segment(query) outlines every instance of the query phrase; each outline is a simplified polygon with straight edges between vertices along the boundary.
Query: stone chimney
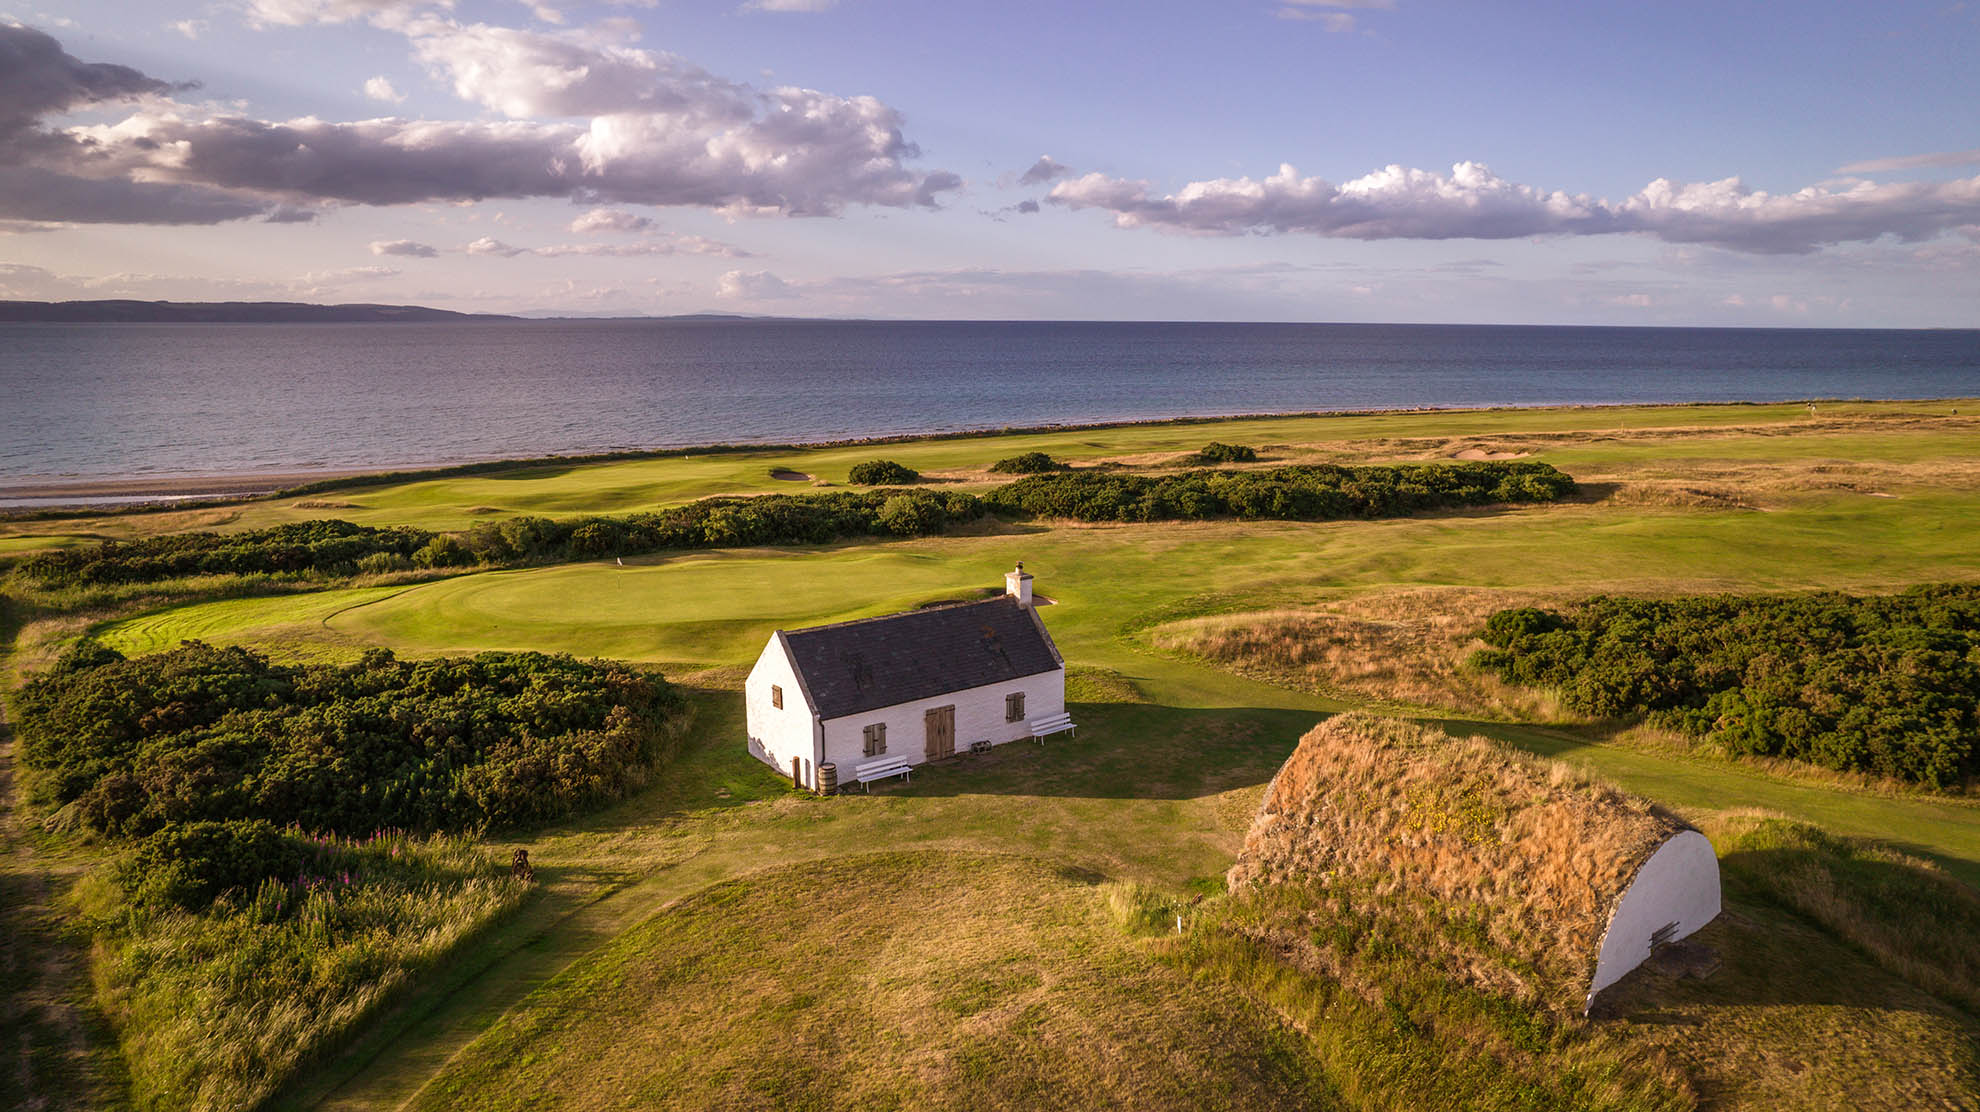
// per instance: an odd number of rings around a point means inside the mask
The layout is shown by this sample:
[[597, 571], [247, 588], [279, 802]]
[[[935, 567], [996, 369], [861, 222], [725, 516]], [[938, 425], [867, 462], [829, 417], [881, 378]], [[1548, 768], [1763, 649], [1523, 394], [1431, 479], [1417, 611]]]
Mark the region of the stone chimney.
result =
[[1030, 608], [1032, 604], [1032, 590], [1033, 576], [1025, 572], [1022, 562], [1018, 562], [1013, 571], [1006, 573], [1006, 594], [1016, 599], [1019, 606], [1023, 608]]

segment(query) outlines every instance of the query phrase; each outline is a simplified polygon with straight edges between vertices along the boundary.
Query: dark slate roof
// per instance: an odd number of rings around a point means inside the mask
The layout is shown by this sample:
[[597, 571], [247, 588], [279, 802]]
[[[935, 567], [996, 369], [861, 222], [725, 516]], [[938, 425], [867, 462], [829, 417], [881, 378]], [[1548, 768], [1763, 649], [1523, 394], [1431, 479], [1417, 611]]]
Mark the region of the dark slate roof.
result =
[[980, 602], [938, 607], [782, 633], [792, 660], [820, 718], [830, 719], [1055, 670], [1063, 664], [1039, 618], [1008, 595]]

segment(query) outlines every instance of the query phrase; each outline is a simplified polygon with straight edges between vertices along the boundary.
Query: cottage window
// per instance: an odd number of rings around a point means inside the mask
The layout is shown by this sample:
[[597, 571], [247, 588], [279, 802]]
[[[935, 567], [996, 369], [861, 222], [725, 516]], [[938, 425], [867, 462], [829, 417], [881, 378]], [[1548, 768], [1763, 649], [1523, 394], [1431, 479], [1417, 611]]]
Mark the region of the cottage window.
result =
[[863, 754], [868, 757], [883, 755], [886, 751], [886, 725], [882, 723], [874, 723], [863, 728], [864, 745]]
[[1006, 722], [1016, 722], [1025, 719], [1025, 695], [1022, 691], [1006, 695]]
[[784, 705], [783, 692], [781, 686], [777, 685], [771, 685], [771, 701], [774, 708], [778, 709], [782, 709]]

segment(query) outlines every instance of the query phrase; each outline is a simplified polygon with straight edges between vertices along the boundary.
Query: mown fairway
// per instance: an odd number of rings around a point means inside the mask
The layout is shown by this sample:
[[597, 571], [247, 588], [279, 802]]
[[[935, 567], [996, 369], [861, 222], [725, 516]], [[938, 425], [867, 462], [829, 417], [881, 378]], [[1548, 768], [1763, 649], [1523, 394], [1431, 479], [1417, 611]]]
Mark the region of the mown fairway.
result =
[[[1126, 879], [1179, 891], [1210, 888], [1237, 851], [1261, 787], [1307, 726], [1349, 701], [1245, 678], [1153, 647], [1149, 630], [1195, 616], [1289, 607], [1424, 584], [1551, 592], [1847, 589], [1866, 592], [1980, 575], [1980, 423], [1967, 403], [1803, 406], [1541, 411], [1254, 420], [537, 469], [309, 496], [347, 507], [297, 509], [292, 501], [174, 514], [15, 523], [8, 535], [244, 527], [316, 515], [452, 529], [503, 513], [622, 512], [711, 493], [810, 488], [768, 477], [781, 464], [839, 484], [851, 463], [881, 455], [974, 485], [991, 459], [1037, 448], [1065, 458], [1152, 464], [1211, 439], [1257, 444], [1276, 459], [1444, 459], [1465, 450], [1532, 453], [1585, 481], [1585, 496], [1565, 505], [1367, 522], [1079, 526], [999, 523], [929, 540], [711, 552], [468, 574], [423, 582], [205, 602], [116, 617], [99, 636], [127, 653], [157, 651], [190, 637], [303, 656], [349, 656], [376, 645], [415, 655], [530, 648], [652, 662], [697, 690], [695, 738], [671, 780], [605, 813], [518, 841], [539, 865], [540, 896], [379, 1022], [371, 1035], [290, 1086], [279, 1104], [304, 1108], [489, 1107], [923, 1106], [969, 1085], [991, 1106], [1092, 1105], [1271, 1107], [1328, 1103], [1337, 1087], [1269, 1015], [1211, 984], [1187, 987], [1131, 947], [1103, 915], [1104, 883]], [[741, 751], [740, 678], [772, 630], [890, 612], [990, 589], [1016, 559], [1037, 575], [1045, 618], [1074, 671], [1075, 738], [918, 771], [913, 785], [825, 800], [795, 794]], [[1459, 720], [1443, 724], [1570, 760], [1694, 816], [1753, 806], [1907, 846], [1980, 884], [1980, 807], [1959, 799], [1857, 790], [1835, 781], [1608, 741], [1594, 729]], [[1709, 987], [1686, 998], [1690, 1014], [1787, 1039], [1856, 1039], [1809, 1009], [1720, 999]], [[1754, 1106], [1793, 1107], [1785, 1093], [1848, 1092], [1862, 1060], [1813, 1050], [1815, 1073], [1740, 1096]], [[1970, 1037], [1970, 1018], [1952, 1017], [1948, 1046]]]

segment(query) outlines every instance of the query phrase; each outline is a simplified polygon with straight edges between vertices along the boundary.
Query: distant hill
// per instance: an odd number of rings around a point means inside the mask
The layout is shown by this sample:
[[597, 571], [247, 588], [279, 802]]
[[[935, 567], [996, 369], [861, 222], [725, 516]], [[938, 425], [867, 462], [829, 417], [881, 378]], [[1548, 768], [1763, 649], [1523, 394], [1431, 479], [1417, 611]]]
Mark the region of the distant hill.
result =
[[207, 323], [363, 323], [514, 320], [522, 318], [491, 314], [471, 314], [425, 307], [366, 304], [323, 305], [287, 302], [219, 302], [205, 303], [123, 300], [91, 300], [54, 302], [0, 301], [0, 322], [119, 323], [170, 322]]

